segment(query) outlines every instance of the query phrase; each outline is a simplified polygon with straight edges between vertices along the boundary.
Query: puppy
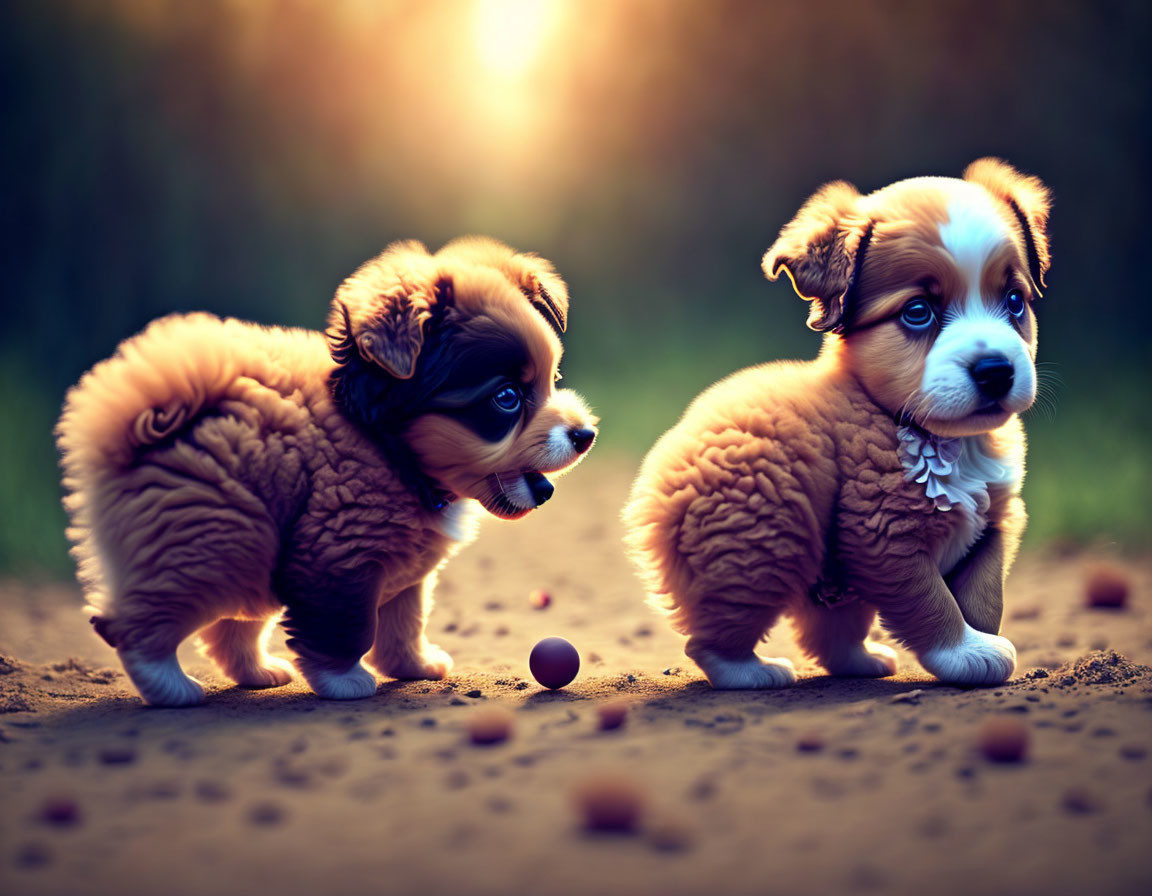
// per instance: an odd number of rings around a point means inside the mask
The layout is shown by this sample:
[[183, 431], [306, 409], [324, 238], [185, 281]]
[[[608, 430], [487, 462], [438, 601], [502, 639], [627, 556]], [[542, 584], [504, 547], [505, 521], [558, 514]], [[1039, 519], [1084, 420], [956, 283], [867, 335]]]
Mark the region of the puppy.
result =
[[1035, 400], [1036, 303], [1050, 262], [1046, 232], [1049, 198], [1045, 185], [994, 159], [981, 159], [967, 169], [962, 179], [916, 177], [863, 197], [847, 182], [827, 184], [806, 203], [763, 258], [769, 280], [787, 272], [798, 294], [812, 305], [808, 325], [826, 335], [816, 361], [764, 364], [735, 374], [704, 392], [646, 457], [624, 512], [627, 544], [655, 603], [668, 611], [672, 624], [688, 637], [686, 650], [715, 688], [767, 688], [791, 685], [797, 676], [788, 660], [757, 657], [753, 650], [782, 614], [791, 615], [802, 649], [834, 676], [879, 676], [895, 672], [894, 651], [865, 641], [878, 610], [882, 623], [937, 679], [962, 685], [990, 685], [1005, 681], [1015, 670], [1015, 647], [999, 634], [1004, 580], [1026, 524], [1020, 490], [1024, 469], [1024, 438], [1018, 415]]
[[589, 450], [596, 434], [589, 410], [574, 392], [555, 389], [568, 307], [567, 288], [548, 262], [484, 238], [453, 242], [433, 256], [418, 242], [397, 243], [349, 277], [334, 295], [327, 334], [266, 327], [199, 314], [163, 318], [129, 340], [70, 390], [57, 429], [74, 553], [97, 630], [116, 650], [145, 703], [178, 707], [202, 701], [203, 687], [180, 670], [177, 645], [197, 631], [206, 654], [237, 684], [254, 689], [286, 684], [292, 669], [265, 652], [266, 635], [281, 613], [298, 670], [321, 698], [356, 699], [374, 694], [377, 682], [360, 658], [385, 677], [438, 680], [450, 673], [451, 658], [424, 637], [436, 569], [473, 535], [480, 508], [504, 520], [522, 517], [553, 495], [548, 475], [570, 468]]

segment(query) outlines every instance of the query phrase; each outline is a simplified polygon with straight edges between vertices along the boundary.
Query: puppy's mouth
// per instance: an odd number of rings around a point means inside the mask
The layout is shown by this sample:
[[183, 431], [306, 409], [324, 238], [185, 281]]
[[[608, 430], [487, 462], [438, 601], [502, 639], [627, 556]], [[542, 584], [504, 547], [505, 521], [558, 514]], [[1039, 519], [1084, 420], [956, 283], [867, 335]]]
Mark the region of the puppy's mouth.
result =
[[551, 498], [554, 488], [551, 482], [539, 471], [495, 473], [490, 475], [485, 479], [488, 496], [480, 501], [487, 511], [500, 518], [512, 520], [521, 518]]
[[971, 412], [969, 416], [976, 416], [999, 415], [1007, 413], [1000, 401], [989, 401], [977, 407]]
[[989, 401], [978, 405], [960, 416], [943, 416], [928, 414], [919, 419], [909, 418], [913, 423], [929, 432], [942, 436], [967, 436], [987, 432], [1000, 426], [1014, 411], [1006, 406], [1000, 401]]

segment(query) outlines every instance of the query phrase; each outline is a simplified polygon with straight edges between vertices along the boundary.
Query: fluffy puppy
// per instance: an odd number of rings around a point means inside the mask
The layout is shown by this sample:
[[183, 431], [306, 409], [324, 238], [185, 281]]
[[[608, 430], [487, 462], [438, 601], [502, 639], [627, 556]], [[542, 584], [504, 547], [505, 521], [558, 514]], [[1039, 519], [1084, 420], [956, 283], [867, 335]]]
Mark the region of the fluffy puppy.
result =
[[245, 687], [276, 687], [290, 680], [291, 667], [265, 653], [270, 626], [282, 615], [297, 668], [318, 695], [339, 700], [373, 695], [377, 682], [360, 659], [386, 677], [440, 679], [449, 673], [452, 660], [424, 637], [436, 569], [473, 534], [480, 508], [507, 520], [525, 515], [553, 495], [547, 475], [572, 467], [593, 444], [595, 420], [575, 392], [555, 389], [568, 307], [567, 288], [547, 261], [483, 238], [453, 242], [433, 256], [418, 242], [396, 243], [344, 281], [332, 301], [328, 333], [271, 328], [199, 314], [159, 319], [84, 376], [69, 393], [57, 429], [74, 553], [97, 630], [116, 650], [145, 703], [183, 706], [203, 700], [203, 687], [180, 670], [175, 649], [197, 631], [205, 652], [228, 677]]
[[916, 177], [864, 196], [846, 182], [827, 184], [806, 203], [763, 258], [769, 280], [787, 272], [798, 294], [812, 305], [808, 325], [827, 335], [816, 361], [763, 364], [735, 374], [704, 392], [647, 455], [624, 512], [629, 548], [655, 603], [668, 611], [673, 626], [689, 636], [685, 650], [716, 688], [771, 688], [796, 681], [789, 661], [757, 657], [753, 650], [782, 614], [791, 615], [803, 650], [835, 676], [886, 676], [896, 671], [893, 651], [864, 641], [876, 616], [939, 680], [984, 686], [1005, 681], [1015, 669], [1015, 647], [999, 634], [1004, 578], [1016, 552], [1026, 518], [1019, 493], [1024, 470], [1024, 437], [1018, 416], [1036, 397], [1034, 308], [1050, 261], [1046, 233], [1049, 198], [1045, 186], [995, 159], [981, 159], [967, 168], [963, 179]]

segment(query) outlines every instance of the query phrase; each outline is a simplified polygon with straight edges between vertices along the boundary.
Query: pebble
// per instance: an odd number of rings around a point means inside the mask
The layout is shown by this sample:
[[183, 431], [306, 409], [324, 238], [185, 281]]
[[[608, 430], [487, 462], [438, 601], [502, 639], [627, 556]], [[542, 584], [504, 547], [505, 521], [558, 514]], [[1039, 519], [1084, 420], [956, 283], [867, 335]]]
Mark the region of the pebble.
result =
[[1141, 760], [1147, 757], [1148, 749], [1142, 744], [1126, 744], [1120, 747], [1119, 754], [1124, 758], [1130, 760]]
[[623, 726], [627, 720], [629, 710], [627, 702], [620, 700], [614, 700], [600, 705], [597, 709], [598, 726], [601, 731], [616, 730]]
[[468, 720], [468, 731], [471, 742], [476, 745], [483, 746], [489, 746], [505, 742], [511, 737], [514, 729], [514, 717], [512, 713], [500, 707], [488, 707], [474, 712]]
[[456, 769], [448, 773], [445, 779], [445, 786], [450, 790], [459, 790], [468, 786], [471, 781], [470, 777], [467, 772], [460, 769]]
[[179, 781], [171, 780], [160, 780], [152, 782], [141, 790], [145, 796], [156, 799], [173, 799], [179, 796], [182, 788]]
[[824, 738], [818, 733], [812, 731], [801, 736], [796, 743], [796, 747], [797, 751], [805, 753], [815, 753], [823, 750], [825, 745]]
[[54, 857], [54, 852], [48, 844], [38, 841], [28, 841], [21, 845], [16, 852], [15, 859], [17, 866], [24, 868], [37, 868], [45, 866], [51, 863]]
[[977, 737], [979, 748], [984, 757], [993, 762], [1009, 763], [1020, 762], [1026, 758], [1029, 745], [1029, 729], [1021, 720], [1002, 716], [994, 716], [985, 720], [980, 729]]
[[549, 592], [539, 589], [532, 592], [529, 596], [529, 602], [532, 609], [541, 610], [548, 608], [552, 602], [552, 598]]
[[1086, 788], [1079, 786], [1074, 786], [1065, 790], [1062, 799], [1062, 806], [1069, 813], [1079, 815], [1091, 814], [1101, 810], [1102, 804], [1098, 797]]
[[267, 826], [280, 824], [284, 819], [286, 814], [284, 809], [278, 804], [270, 802], [264, 802], [253, 805], [248, 812], [248, 818], [251, 823], [256, 825]]
[[507, 798], [499, 795], [495, 795], [486, 800], [486, 807], [492, 812], [499, 814], [503, 814], [509, 812], [514, 808], [514, 803]]
[[646, 805], [644, 792], [634, 780], [619, 774], [601, 773], [584, 777], [572, 788], [572, 799], [585, 829], [598, 832], [625, 833], [635, 833]]
[[478, 689], [474, 689], [467, 692], [465, 694], [466, 697], [472, 699], [477, 699], [482, 697], [482, 691]]
[[218, 803], [223, 802], [230, 798], [232, 794], [231, 788], [224, 782], [208, 779], [197, 781], [195, 787], [196, 796], [203, 802], [212, 803]]
[[109, 765], [120, 765], [129, 764], [135, 762], [137, 758], [137, 754], [136, 750], [130, 747], [111, 747], [100, 750], [99, 754], [99, 759], [102, 764]]
[[1127, 606], [1130, 588], [1129, 578], [1118, 568], [1108, 565], [1099, 565], [1089, 572], [1085, 585], [1085, 595], [1087, 606], [1093, 608], [1122, 609]]
[[671, 818], [661, 818], [654, 821], [647, 826], [645, 833], [648, 844], [654, 849], [660, 852], [681, 852], [690, 848], [693, 840], [692, 833], [689, 827], [681, 821]]
[[41, 808], [40, 817], [47, 824], [58, 827], [72, 827], [77, 825], [81, 822], [82, 814], [78, 803], [70, 798], [60, 797], [47, 800]]

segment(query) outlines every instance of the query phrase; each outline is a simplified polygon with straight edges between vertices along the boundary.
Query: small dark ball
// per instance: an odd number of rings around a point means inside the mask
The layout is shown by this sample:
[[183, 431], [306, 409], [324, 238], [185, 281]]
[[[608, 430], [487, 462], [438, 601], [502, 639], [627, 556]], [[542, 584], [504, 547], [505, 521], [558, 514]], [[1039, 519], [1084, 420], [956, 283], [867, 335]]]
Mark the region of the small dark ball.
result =
[[557, 637], [550, 637], [539, 641], [531, 651], [529, 662], [531, 674], [543, 686], [552, 689], [561, 688], [573, 681], [579, 671], [580, 661], [579, 655], [575, 647], [565, 639]]

